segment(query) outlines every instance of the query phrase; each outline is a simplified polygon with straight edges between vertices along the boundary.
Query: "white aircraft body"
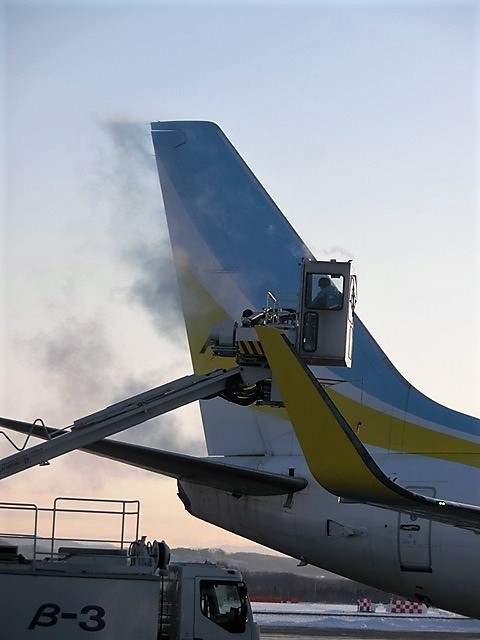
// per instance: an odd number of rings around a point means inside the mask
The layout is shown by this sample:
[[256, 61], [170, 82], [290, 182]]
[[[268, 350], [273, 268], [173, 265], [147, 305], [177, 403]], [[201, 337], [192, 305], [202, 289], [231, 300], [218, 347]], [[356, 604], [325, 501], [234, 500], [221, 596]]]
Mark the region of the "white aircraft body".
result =
[[[246, 398], [230, 385], [227, 393], [200, 402], [208, 456], [202, 459], [109, 440], [82, 447], [89, 452], [178, 478], [179, 497], [192, 515], [300, 560], [378, 588], [467, 616], [480, 617], [480, 489], [479, 477], [480, 457], [479, 420], [447, 408], [425, 397], [400, 375], [359, 319], [355, 315], [352, 366], [305, 366], [276, 329], [258, 326], [256, 339], [262, 346], [284, 405], [275, 407]], [[267, 291], [279, 295], [299, 291], [299, 263], [313, 256], [218, 127], [211, 122], [153, 122], [152, 134], [194, 371], [201, 375], [219, 367], [227, 369], [236, 365], [234, 358], [213, 358], [205, 345], [213, 327], [226, 327], [246, 311], [264, 307]], [[29, 429], [27, 424], [5, 419], [0, 424], [20, 431]], [[38, 427], [33, 433], [45, 436]]]

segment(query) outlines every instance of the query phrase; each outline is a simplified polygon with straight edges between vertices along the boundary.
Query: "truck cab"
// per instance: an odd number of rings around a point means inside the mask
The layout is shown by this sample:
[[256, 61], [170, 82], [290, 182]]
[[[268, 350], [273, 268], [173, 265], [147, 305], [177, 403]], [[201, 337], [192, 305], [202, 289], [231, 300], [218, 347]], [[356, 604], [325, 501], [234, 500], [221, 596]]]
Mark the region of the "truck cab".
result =
[[170, 564], [162, 593], [159, 615], [159, 639], [170, 640], [195, 638], [200, 639], [215, 638], [219, 640], [230, 638], [245, 638], [251, 640], [258, 640], [258, 629], [253, 620], [246, 587], [238, 570], [223, 568], [211, 563], [199, 564], [191, 563]]

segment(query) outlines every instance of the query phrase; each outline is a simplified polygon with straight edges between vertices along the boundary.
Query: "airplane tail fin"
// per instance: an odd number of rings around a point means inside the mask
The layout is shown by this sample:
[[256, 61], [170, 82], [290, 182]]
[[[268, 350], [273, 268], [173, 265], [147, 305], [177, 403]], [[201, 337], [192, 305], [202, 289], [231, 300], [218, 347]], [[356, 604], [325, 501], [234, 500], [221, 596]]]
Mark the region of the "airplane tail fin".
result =
[[[193, 367], [196, 373], [204, 373], [215, 368], [233, 366], [225, 360], [212, 360], [208, 352], [200, 353], [213, 326], [218, 326], [223, 319], [238, 320], [245, 309], [259, 310], [265, 305], [267, 290], [293, 297], [297, 294], [299, 275], [298, 265], [302, 257], [311, 256], [310, 252], [217, 125], [210, 122], [152, 122], [152, 135], [185, 320]], [[292, 429], [285, 416], [280, 417], [264, 410], [240, 408], [220, 400], [210, 400], [200, 403], [208, 451], [212, 454], [253, 455], [277, 452], [292, 453]], [[277, 436], [269, 437], [273, 429]]]
[[[208, 122], [152, 122], [152, 135], [194, 370], [199, 373], [226, 366], [225, 359], [212, 361], [208, 353], [200, 353], [213, 325], [217, 327], [223, 318], [239, 319], [244, 309], [260, 310], [266, 303], [266, 292], [270, 291], [282, 298], [296, 298], [300, 278], [299, 265], [303, 257], [314, 257], [216, 124]], [[472, 445], [479, 432], [479, 420], [451, 410], [429, 399], [418, 391], [399, 374], [360, 320], [356, 316], [352, 368], [348, 370], [333, 367], [316, 369], [316, 376], [336, 382], [329, 392], [351, 425], [361, 424], [362, 441], [391, 452], [414, 453], [480, 465], [478, 451], [473, 452]], [[212, 454], [237, 455], [291, 454], [301, 452], [284, 410], [240, 408], [220, 400], [202, 401], [202, 413], [208, 451]]]

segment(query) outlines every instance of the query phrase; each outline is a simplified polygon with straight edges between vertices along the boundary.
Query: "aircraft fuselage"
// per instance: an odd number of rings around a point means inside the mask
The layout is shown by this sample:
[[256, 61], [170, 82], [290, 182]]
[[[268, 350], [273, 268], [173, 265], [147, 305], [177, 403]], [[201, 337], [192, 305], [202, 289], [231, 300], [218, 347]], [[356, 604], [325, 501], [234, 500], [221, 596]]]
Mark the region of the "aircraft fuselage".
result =
[[[467, 616], [478, 617], [480, 613], [477, 595], [480, 570], [480, 559], [477, 552], [479, 537], [475, 532], [385, 509], [366, 505], [340, 503], [337, 498], [323, 489], [310, 474], [302, 456], [249, 458], [248, 465], [268, 471], [295, 469], [295, 474], [307, 478], [309, 483], [305, 489], [295, 494], [271, 497], [233, 496], [224, 491], [183, 482], [181, 494], [188, 510], [197, 517], [276, 550], [327, 570], [392, 593], [422, 601], [429, 605], [452, 610]], [[384, 455], [379, 463], [392, 471], [399, 484], [422, 492], [426, 495], [455, 495], [455, 487], [451, 485], [452, 473], [446, 468], [451, 464], [421, 458], [427, 464], [421, 466], [417, 457]], [[472, 486], [472, 494], [477, 492], [474, 476], [476, 470], [465, 466], [456, 475], [458, 486]], [[227, 461], [246, 467], [247, 460], [235, 458]], [[440, 479], [449, 477], [449, 483]]]

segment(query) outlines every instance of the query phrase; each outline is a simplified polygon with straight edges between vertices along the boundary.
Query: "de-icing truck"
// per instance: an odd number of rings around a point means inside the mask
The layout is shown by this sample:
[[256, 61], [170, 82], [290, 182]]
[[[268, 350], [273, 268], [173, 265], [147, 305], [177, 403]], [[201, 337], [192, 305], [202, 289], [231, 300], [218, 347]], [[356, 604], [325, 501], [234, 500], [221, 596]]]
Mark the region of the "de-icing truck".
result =
[[[78, 640], [82, 639], [119, 640], [258, 640], [258, 629], [253, 620], [245, 584], [239, 571], [208, 563], [170, 563], [168, 546], [162, 541], [150, 543], [138, 535], [138, 501], [100, 501], [95, 500], [56, 498], [53, 508], [45, 509], [29, 504], [0, 503], [0, 617], [3, 637], [13, 640]], [[78, 516], [79, 512], [108, 518], [113, 516], [121, 520], [121, 536], [115, 540], [102, 538], [102, 546], [92, 546], [98, 539], [61, 537], [60, 516], [67, 514]], [[24, 521], [30, 517], [33, 524], [32, 535], [5, 532], [3, 525], [10, 520]], [[50, 537], [39, 536], [39, 522], [45, 514], [53, 521]], [[130, 516], [137, 516], [135, 541], [128, 545], [125, 536]], [[23, 550], [25, 542], [29, 543], [30, 559]]]

